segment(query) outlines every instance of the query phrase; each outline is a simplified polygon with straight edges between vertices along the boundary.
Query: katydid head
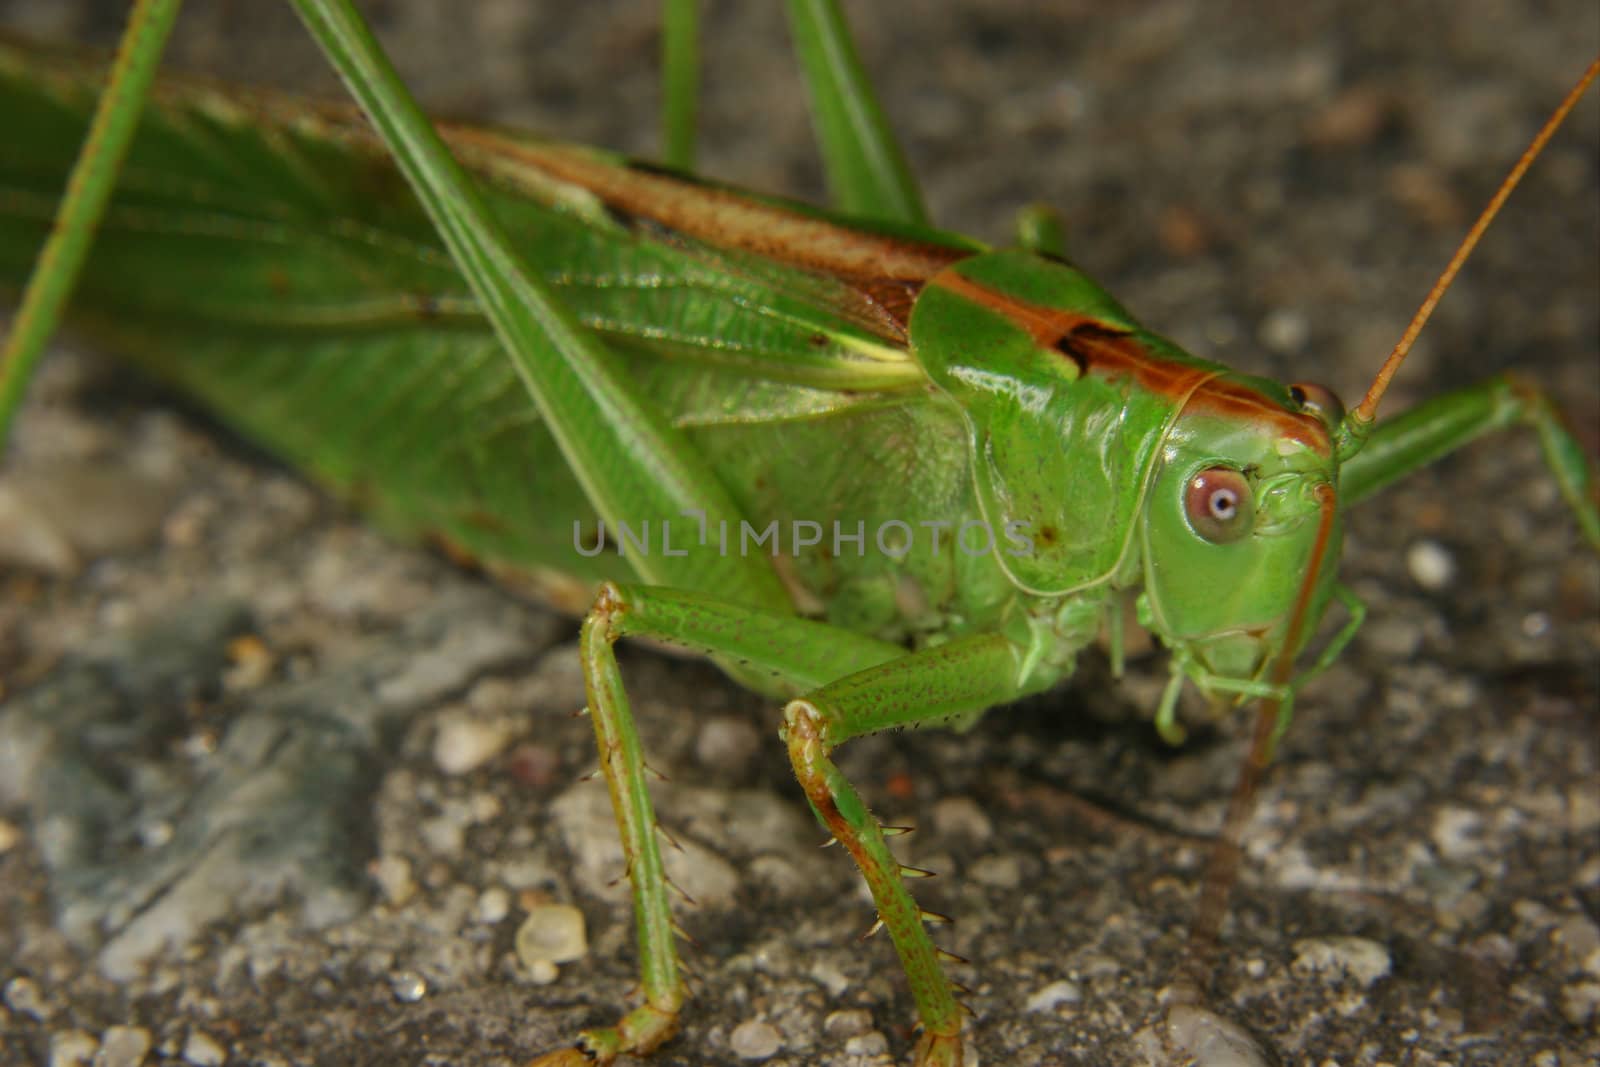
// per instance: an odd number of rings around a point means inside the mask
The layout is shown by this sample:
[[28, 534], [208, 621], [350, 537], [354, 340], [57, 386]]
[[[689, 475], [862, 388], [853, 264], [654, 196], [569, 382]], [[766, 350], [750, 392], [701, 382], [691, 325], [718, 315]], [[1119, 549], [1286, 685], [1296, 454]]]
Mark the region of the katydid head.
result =
[[[1176, 692], [1185, 674], [1207, 695], [1266, 696], [1281, 714], [1292, 691], [1293, 659], [1319, 623], [1333, 594], [1341, 544], [1338, 465], [1361, 450], [1372, 427], [1377, 406], [1433, 310], [1511, 192], [1600, 69], [1598, 58], [1554, 111], [1475, 222], [1356, 407], [1347, 413], [1331, 391], [1307, 384], [1281, 389], [1269, 383], [1219, 376], [1193, 391], [1163, 442], [1163, 452], [1143, 510], [1145, 592], [1140, 607], [1148, 624], [1175, 653], [1174, 675], [1157, 715], [1157, 724], [1168, 737], [1182, 736], [1174, 720]], [[1260, 415], [1247, 419], [1234, 396], [1231, 413], [1225, 395], [1240, 388], [1254, 396]]]
[[[1174, 686], [1185, 676], [1209, 696], [1243, 697], [1272, 693], [1287, 684], [1290, 665], [1323, 614], [1333, 593], [1342, 532], [1337, 504], [1337, 462], [1331, 443], [1340, 415], [1334, 394], [1317, 386], [1283, 387], [1229, 375], [1207, 381], [1191, 395], [1166, 435], [1145, 496], [1140, 529], [1143, 574], [1142, 619], [1174, 654]], [[1157, 720], [1166, 733], [1174, 735], [1172, 687]]]
[[[1000, 566], [1019, 591], [1052, 601], [1090, 589], [1144, 587], [1140, 618], [1175, 655], [1175, 679], [1191, 678], [1207, 695], [1283, 694], [1292, 658], [1320, 618], [1332, 593], [1340, 538], [1336, 501], [1338, 460], [1333, 443], [1343, 409], [1331, 392], [1316, 386], [1286, 387], [1200, 360], [1142, 328], [1082, 272], [1060, 261], [1009, 250], [971, 257], [949, 267], [926, 286], [910, 318], [913, 349], [930, 376], [961, 408], [968, 424], [975, 495], [989, 526], [1026, 533], [1030, 552], [996, 554]], [[1170, 688], [1160, 718], [1169, 737], [1177, 688]]]
[[[1437, 302], [1507, 196], [1600, 68], [1597, 59], [1551, 117], [1473, 227], [1358, 405], [1347, 413], [1330, 390], [1308, 385], [1286, 387], [1194, 358], [1140, 327], [1104, 290], [1066, 262], [1016, 250], [986, 253], [958, 260], [926, 281], [908, 322], [913, 352], [929, 376], [961, 409], [967, 421], [975, 495], [990, 529], [1021, 530], [1031, 551], [997, 561], [1018, 591], [1052, 600], [1093, 588], [1125, 588], [1142, 580], [1140, 619], [1173, 652], [1173, 674], [1156, 715], [1158, 729], [1172, 741], [1183, 736], [1175, 718], [1177, 696], [1185, 678], [1211, 698], [1268, 698], [1262, 714], [1284, 726], [1294, 685], [1294, 661], [1333, 599], [1342, 538], [1338, 466], [1361, 450], [1373, 425], [1377, 405]], [[1265, 762], [1273, 734], [1259, 730], [1251, 762]]]

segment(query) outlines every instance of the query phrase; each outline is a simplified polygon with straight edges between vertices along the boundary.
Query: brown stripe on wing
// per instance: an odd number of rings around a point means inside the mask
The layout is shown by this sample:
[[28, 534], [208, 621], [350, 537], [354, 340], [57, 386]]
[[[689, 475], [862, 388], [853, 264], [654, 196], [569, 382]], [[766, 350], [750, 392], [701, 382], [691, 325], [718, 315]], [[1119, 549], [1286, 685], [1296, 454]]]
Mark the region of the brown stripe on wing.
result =
[[550, 178], [576, 185], [597, 196], [612, 212], [649, 220], [667, 229], [715, 246], [750, 253], [777, 263], [836, 278], [860, 297], [861, 307], [844, 310], [865, 327], [893, 342], [904, 343], [911, 306], [924, 284], [945, 267], [972, 254], [968, 250], [867, 231], [647, 166], [619, 166], [565, 146], [514, 140], [489, 131], [460, 127], [440, 128], [449, 143], [475, 164], [488, 166], [497, 177], [515, 182], [515, 174], [502, 164], [507, 160], [532, 168]]
[[1030, 303], [950, 271], [931, 283], [1008, 318], [1030, 335], [1041, 349], [1056, 351], [1072, 361], [1079, 373], [1105, 378], [1131, 378], [1143, 388], [1184, 404], [1186, 412], [1197, 410], [1217, 416], [1269, 423], [1280, 436], [1297, 442], [1324, 456], [1331, 454], [1331, 440], [1325, 425], [1312, 414], [1290, 411], [1269, 396], [1214, 369], [1161, 358], [1150, 351], [1131, 332], [1088, 315]]

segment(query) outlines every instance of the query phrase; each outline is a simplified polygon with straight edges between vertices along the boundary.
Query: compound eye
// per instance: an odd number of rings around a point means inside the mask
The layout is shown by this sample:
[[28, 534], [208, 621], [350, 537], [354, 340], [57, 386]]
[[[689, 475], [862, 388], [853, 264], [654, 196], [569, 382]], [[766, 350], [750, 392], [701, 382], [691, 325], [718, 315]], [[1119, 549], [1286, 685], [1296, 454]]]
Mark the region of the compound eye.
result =
[[1185, 493], [1185, 510], [1190, 525], [1202, 538], [1213, 543], [1222, 544], [1233, 542], [1248, 534], [1253, 526], [1254, 508], [1251, 490], [1248, 482], [1242, 474], [1230, 468], [1216, 467], [1199, 472], [1188, 483]]
[[1312, 383], [1297, 383], [1290, 386], [1291, 397], [1298, 405], [1301, 411], [1312, 414], [1318, 418], [1330, 431], [1337, 430], [1345, 415], [1345, 408], [1339, 397], [1330, 389], [1324, 386]]

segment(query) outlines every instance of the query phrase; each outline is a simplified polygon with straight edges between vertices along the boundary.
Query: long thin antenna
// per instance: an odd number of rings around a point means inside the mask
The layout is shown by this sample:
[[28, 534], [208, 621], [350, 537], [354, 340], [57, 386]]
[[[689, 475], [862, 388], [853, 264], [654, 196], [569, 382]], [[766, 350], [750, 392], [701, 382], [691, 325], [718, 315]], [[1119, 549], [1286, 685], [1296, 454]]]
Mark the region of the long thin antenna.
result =
[[[1264, 700], [1256, 718], [1251, 744], [1228, 805], [1219, 837], [1214, 845], [1203, 878], [1199, 909], [1191, 927], [1186, 956], [1186, 995], [1196, 995], [1208, 985], [1211, 963], [1243, 853], [1242, 842], [1245, 827], [1253, 810], [1255, 790], [1270, 761], [1280, 730], [1281, 699]], [[1292, 678], [1295, 655], [1301, 643], [1322, 570], [1328, 563], [1327, 554], [1338, 513], [1337, 496], [1331, 484], [1318, 486], [1319, 524], [1280, 653], [1272, 667], [1272, 684], [1285, 689]]]
[[1416, 312], [1410, 324], [1383, 364], [1363, 399], [1347, 418], [1359, 440], [1362, 430], [1373, 422], [1378, 404], [1437, 304], [1510, 194], [1591, 83], [1600, 75], [1600, 57], [1589, 65], [1583, 75], [1548, 119], [1506, 177], [1458, 247], [1445, 269]]

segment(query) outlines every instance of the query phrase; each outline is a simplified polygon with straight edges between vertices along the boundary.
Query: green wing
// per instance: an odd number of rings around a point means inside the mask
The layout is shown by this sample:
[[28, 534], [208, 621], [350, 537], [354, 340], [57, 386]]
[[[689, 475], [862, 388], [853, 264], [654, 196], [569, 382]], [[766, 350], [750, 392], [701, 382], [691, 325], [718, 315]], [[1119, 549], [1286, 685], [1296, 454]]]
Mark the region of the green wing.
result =
[[[591, 514], [483, 318], [403, 180], [365, 126], [350, 111], [192, 81], [164, 83], [144, 120], [74, 305], [74, 321], [156, 375], [196, 395], [224, 418], [407, 537], [435, 536], [488, 561], [533, 571], [554, 561], [581, 581], [610, 576], [615, 557], [586, 561], [571, 552], [570, 518]], [[497, 132], [455, 128], [444, 131], [462, 160], [484, 183], [493, 211], [584, 322], [612, 340], [678, 426], [701, 427], [815, 418], [919, 397], [924, 378], [905, 351], [905, 318], [924, 279], [979, 246], [932, 231], [842, 221], [801, 205], [761, 198], [628, 162], [611, 154]], [[16, 289], [39, 244], [93, 104], [97, 64], [0, 41], [0, 114], [9, 144], [0, 161], [0, 286]]]

